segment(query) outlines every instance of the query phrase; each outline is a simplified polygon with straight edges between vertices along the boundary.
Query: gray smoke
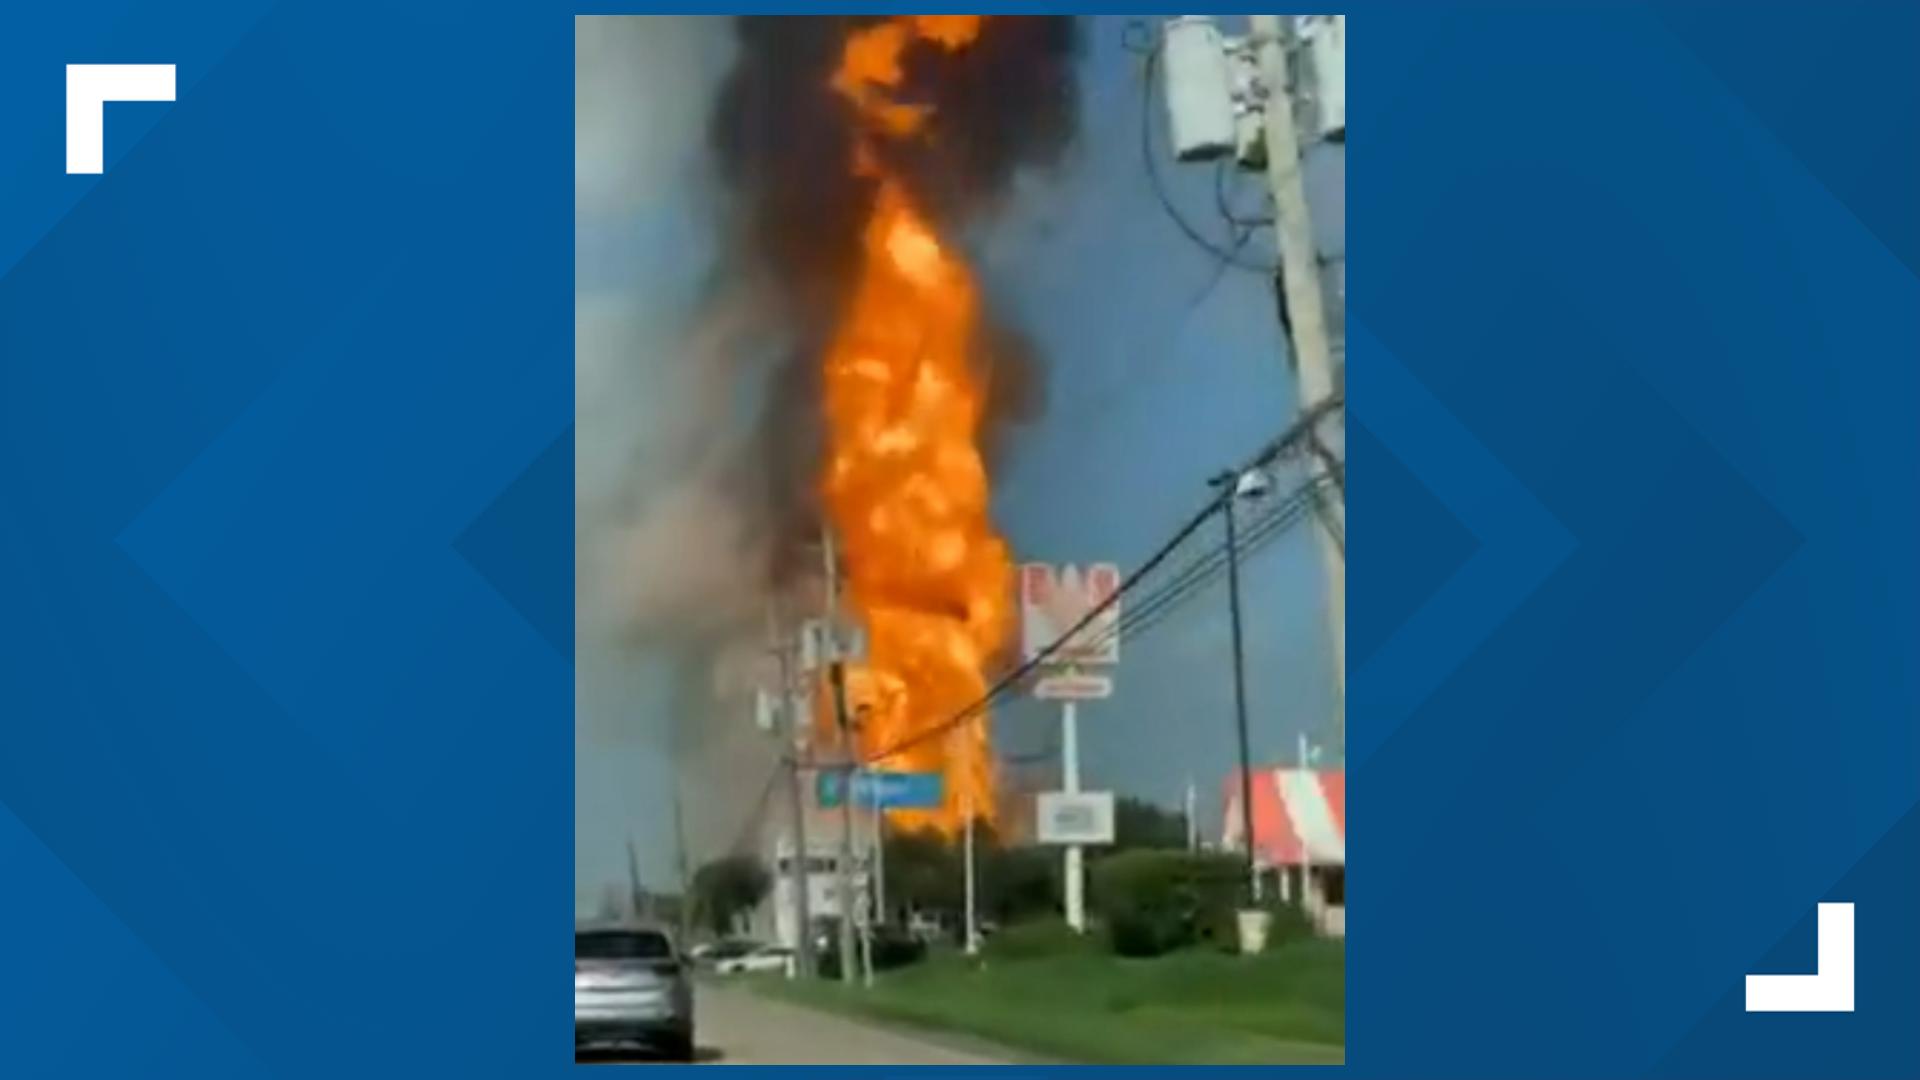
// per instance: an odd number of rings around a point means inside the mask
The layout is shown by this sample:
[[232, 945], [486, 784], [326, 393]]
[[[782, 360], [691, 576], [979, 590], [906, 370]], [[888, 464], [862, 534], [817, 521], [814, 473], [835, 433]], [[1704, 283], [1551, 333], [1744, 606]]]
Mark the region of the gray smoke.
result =
[[717, 279], [712, 171], [704, 140], [709, 101], [732, 56], [725, 22], [690, 18], [618, 17], [576, 20], [576, 331], [577, 893], [591, 904], [626, 875], [624, 841], [632, 832], [649, 885], [669, 885], [674, 873], [673, 791], [683, 791], [690, 858], [729, 844], [740, 826], [730, 800], [710, 796], [771, 764], [771, 747], [753, 730], [738, 678], [725, 688], [716, 682], [716, 661], [759, 633], [766, 576], [766, 480], [757, 466], [764, 427], [769, 353], [781, 336], [751, 287]]

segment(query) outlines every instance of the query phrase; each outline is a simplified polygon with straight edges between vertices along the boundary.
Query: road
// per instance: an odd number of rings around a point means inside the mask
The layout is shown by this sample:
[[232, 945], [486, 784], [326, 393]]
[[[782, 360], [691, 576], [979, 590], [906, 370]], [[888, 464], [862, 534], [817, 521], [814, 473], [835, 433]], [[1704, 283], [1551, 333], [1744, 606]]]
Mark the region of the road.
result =
[[1009, 1063], [984, 1051], [971, 1052], [898, 1031], [871, 1026], [855, 1020], [761, 997], [743, 988], [706, 983], [697, 989], [696, 1014], [702, 1061], [729, 1064], [902, 1065], [968, 1065]]

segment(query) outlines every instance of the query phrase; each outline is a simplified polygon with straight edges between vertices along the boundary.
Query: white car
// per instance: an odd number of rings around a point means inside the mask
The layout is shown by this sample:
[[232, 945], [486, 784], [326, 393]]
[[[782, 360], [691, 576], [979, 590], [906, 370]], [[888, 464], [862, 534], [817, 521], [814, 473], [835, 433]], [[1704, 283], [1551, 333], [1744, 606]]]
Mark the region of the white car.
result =
[[791, 973], [795, 962], [795, 955], [792, 949], [775, 945], [762, 945], [740, 955], [724, 957], [714, 961], [713, 970], [720, 975], [751, 973]]

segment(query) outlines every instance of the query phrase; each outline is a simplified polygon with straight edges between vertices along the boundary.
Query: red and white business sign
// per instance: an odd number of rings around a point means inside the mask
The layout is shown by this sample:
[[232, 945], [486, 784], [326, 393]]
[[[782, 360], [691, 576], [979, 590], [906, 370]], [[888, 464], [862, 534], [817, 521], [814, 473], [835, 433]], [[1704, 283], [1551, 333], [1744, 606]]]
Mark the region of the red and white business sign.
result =
[[[1121, 578], [1118, 566], [1107, 562], [1090, 565], [1030, 563], [1023, 565], [1020, 577], [1023, 655], [1032, 661], [1117, 592]], [[1105, 698], [1112, 693], [1112, 676], [1087, 668], [1110, 668], [1119, 661], [1120, 602], [1115, 599], [1046, 659], [1048, 671], [1035, 685], [1036, 696], [1060, 700]]]

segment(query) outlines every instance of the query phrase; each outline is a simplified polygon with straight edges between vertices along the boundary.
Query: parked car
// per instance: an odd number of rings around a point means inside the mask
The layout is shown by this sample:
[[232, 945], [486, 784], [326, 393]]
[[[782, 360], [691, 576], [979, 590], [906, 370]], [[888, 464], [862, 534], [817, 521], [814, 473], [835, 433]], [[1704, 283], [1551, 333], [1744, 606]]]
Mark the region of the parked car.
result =
[[[875, 972], [907, 966], [924, 959], [927, 949], [927, 943], [901, 926], [874, 927], [871, 932], [872, 961]], [[838, 978], [841, 970], [837, 937], [829, 940], [817, 955], [818, 974], [826, 978]], [[854, 962], [857, 968], [860, 963], [859, 943], [856, 938]]]
[[796, 962], [794, 950], [780, 945], [757, 945], [742, 953], [716, 959], [713, 965], [715, 973], [723, 975], [749, 973], [790, 972]]
[[645, 927], [608, 927], [576, 930], [576, 1052], [589, 1049], [637, 1047], [652, 1050], [674, 1061], [692, 1061], [694, 1052], [693, 992], [687, 970], [667, 932]]
[[709, 969], [716, 969], [721, 962], [749, 955], [760, 947], [756, 942], [739, 939], [725, 939], [720, 941], [701, 944], [688, 951], [688, 956], [697, 966]]

